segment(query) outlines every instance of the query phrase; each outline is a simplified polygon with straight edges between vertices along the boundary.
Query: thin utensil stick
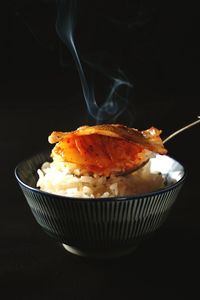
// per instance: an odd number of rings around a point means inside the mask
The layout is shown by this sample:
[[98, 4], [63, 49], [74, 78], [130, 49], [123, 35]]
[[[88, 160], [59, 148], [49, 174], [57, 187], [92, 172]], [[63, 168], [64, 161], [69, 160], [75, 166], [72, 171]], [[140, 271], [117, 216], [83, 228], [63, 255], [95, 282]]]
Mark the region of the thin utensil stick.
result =
[[[197, 120], [191, 123], [189, 123], [189, 124], [174, 132], [166, 138], [163, 140], [163, 144], [164, 144], [175, 136], [191, 127], [199, 123], [200, 123], [200, 116], [197, 116]], [[149, 158], [136, 169], [127, 171], [119, 174], [117, 175], [126, 175], [130, 173], [132, 173], [143, 167], [148, 163], [151, 158]]]
[[175, 136], [181, 132], [186, 130], [191, 127], [197, 124], [198, 123], [200, 123], [200, 116], [196, 117], [199, 119], [191, 123], [176, 131], [170, 135], [165, 139], [163, 140], [163, 144], [164, 144]]

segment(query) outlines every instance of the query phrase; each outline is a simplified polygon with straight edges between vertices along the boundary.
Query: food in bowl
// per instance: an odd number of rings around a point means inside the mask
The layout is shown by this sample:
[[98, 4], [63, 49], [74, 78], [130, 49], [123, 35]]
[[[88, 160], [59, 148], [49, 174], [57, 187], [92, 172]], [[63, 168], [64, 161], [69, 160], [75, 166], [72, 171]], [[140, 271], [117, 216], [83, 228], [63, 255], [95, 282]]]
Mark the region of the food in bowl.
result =
[[166, 183], [165, 178], [161, 173], [152, 171], [151, 166], [151, 158], [157, 153], [164, 156], [167, 152], [160, 137], [161, 131], [154, 127], [146, 130], [142, 131], [119, 124], [103, 124], [105, 125], [87, 126], [83, 126], [72, 132], [52, 132], [49, 138], [49, 143], [57, 143], [51, 152], [52, 162], [44, 162], [38, 172], [39, 178], [36, 185], [43, 191], [64, 196], [84, 198], [102, 198], [123, 196], [140, 194], [154, 191], [164, 187]]
[[164, 187], [149, 193], [145, 193], [134, 195], [97, 198], [89, 198], [64, 196], [54, 193], [41, 190], [36, 187], [38, 176], [37, 171], [45, 161], [49, 161], [50, 155], [50, 151], [37, 153], [37, 154], [19, 163], [15, 169], [15, 175], [18, 183], [25, 197], [35, 219], [44, 231], [58, 242], [62, 244], [69, 252], [83, 256], [94, 257], [114, 257], [127, 254], [134, 250], [145, 238], [155, 232], [165, 221], [185, 181], [186, 175], [184, 168], [179, 162], [169, 156], [156, 154], [150, 161], [150, 173], [161, 173], [167, 183]]

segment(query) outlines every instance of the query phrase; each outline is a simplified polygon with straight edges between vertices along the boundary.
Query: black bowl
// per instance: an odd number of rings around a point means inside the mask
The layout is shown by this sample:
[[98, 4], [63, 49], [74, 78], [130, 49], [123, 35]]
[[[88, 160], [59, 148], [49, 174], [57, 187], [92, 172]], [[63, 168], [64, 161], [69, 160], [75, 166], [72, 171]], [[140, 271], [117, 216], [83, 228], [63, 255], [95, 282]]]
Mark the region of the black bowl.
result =
[[20, 163], [15, 170], [15, 175], [34, 216], [36, 220], [45, 232], [62, 244], [69, 251], [75, 254], [84, 256], [105, 257], [123, 255], [133, 250], [142, 239], [146, 237], [158, 229], [166, 219], [174, 202], [185, 181], [185, 172], [183, 166], [172, 158], [168, 156], [163, 156], [157, 155], [152, 161], [152, 168], [157, 171], [161, 172], [166, 178], [167, 183], [166, 187], [153, 192], [132, 196], [93, 199], [85, 198], [72, 198], [53, 194], [42, 191], [35, 186], [38, 179], [37, 170], [41, 167], [42, 163], [49, 160], [49, 152], [43, 152], [32, 157]]

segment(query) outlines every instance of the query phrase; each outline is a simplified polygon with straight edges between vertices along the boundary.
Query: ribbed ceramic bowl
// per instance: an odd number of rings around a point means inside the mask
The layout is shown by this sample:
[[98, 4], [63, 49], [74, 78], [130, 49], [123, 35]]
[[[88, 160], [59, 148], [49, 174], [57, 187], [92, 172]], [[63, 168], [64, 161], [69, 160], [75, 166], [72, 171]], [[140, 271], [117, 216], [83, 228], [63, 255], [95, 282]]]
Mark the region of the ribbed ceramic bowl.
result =
[[15, 175], [33, 214], [36, 220], [45, 232], [54, 238], [59, 242], [69, 251], [75, 254], [82, 255], [100, 257], [106, 257], [126, 254], [136, 247], [139, 241], [159, 228], [166, 219], [174, 202], [185, 181], [185, 172], [183, 166], [178, 162], [168, 156], [157, 156], [152, 161], [152, 168], [160, 172], [166, 177], [167, 187], [156, 191], [135, 196], [129, 196], [114, 198], [84, 199], [60, 196], [42, 191], [35, 187], [38, 179], [37, 169], [41, 167], [42, 163], [49, 160], [49, 152], [45, 152], [36, 155], [20, 163], [15, 170]]

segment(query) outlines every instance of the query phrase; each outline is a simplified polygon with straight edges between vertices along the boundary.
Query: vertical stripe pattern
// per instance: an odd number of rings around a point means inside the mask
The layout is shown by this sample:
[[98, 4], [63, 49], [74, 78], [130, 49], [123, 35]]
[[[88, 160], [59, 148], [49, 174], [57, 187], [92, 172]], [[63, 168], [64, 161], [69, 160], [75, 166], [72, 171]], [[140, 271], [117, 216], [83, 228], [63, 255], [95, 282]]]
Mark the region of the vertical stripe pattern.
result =
[[[118, 246], [131, 245], [138, 239], [145, 236], [159, 228], [166, 219], [170, 210], [182, 187], [184, 180], [180, 181], [179, 183], [159, 192], [147, 194], [140, 197], [117, 199], [110, 198], [106, 199], [74, 199], [41, 192], [34, 188], [37, 177], [36, 171], [40, 165], [45, 159], [42, 155], [34, 156], [34, 160], [29, 160], [16, 169], [16, 176], [30, 208], [36, 220], [43, 230], [60, 242], [71, 246], [87, 248], [91, 249], [98, 248], [106, 249]], [[35, 170], [34, 172], [28, 174], [27, 170]]]
[[83, 200], [69, 199], [65, 198], [33, 191], [21, 185], [21, 187], [33, 214], [36, 220], [46, 232], [61, 242], [69, 245], [91, 247], [100, 246], [107, 247], [113, 244], [121, 244], [125, 243], [129, 244], [137, 238], [139, 238], [156, 230], [163, 222], [166, 218], [181, 188], [181, 184], [175, 188], [162, 193], [138, 198], [122, 200], [111, 199], [106, 201]]

